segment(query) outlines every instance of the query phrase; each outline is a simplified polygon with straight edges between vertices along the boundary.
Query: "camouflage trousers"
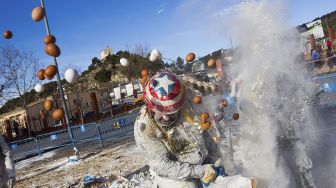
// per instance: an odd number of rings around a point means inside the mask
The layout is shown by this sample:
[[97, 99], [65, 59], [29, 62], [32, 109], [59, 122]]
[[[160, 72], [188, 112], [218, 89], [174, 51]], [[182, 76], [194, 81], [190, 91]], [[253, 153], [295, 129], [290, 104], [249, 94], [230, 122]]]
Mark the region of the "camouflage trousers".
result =
[[278, 149], [279, 154], [279, 158], [283, 160], [294, 177], [295, 180], [290, 187], [303, 188], [316, 188], [312, 174], [312, 162], [307, 153], [304, 146], [300, 140], [296, 140], [292, 141], [288, 140], [284, 143], [280, 143], [279, 150]]

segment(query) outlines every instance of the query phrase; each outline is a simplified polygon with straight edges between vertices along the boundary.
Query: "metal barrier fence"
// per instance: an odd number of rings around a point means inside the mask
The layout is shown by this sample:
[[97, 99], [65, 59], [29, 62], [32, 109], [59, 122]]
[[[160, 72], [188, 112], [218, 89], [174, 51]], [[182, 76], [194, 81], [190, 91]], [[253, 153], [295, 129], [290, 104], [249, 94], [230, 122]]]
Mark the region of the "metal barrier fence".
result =
[[[133, 133], [133, 125], [137, 116], [138, 113], [132, 113], [124, 116], [121, 116], [117, 118], [102, 122], [99, 123], [99, 127], [102, 141], [103, 140], [109, 140], [118, 139], [118, 138], [127, 136], [130, 132]], [[111, 127], [112, 124], [112, 129]]]
[[71, 144], [71, 140], [70, 138], [67, 130], [62, 130], [54, 132], [53, 132], [37, 136], [36, 138], [37, 142], [37, 146], [39, 147], [39, 150], [43, 152], [43, 151], [56, 148], [70, 144]]
[[37, 142], [38, 141], [34, 138], [30, 138], [22, 140], [21, 140], [9, 143], [9, 146], [12, 153], [12, 155], [14, 159], [21, 158], [34, 154], [40, 154], [40, 151]]
[[8, 143], [13, 156], [14, 160], [22, 159], [31, 155], [41, 155], [43, 152], [54, 149], [81, 142], [99, 141], [103, 148], [103, 141], [108, 140], [119, 140], [123, 138], [133, 136], [133, 126], [136, 118], [138, 114], [139, 110], [136, 111], [118, 116], [114, 118], [110, 118], [97, 123], [96, 122], [92, 123], [75, 126], [71, 127], [70, 131], [73, 138], [73, 143], [67, 129], [49, 133], [45, 134], [39, 135], [35, 138], [31, 138]]
[[72, 127], [71, 128], [72, 135], [75, 141], [78, 142], [84, 141], [95, 140], [99, 139], [99, 135], [98, 124], [96, 123], [89, 123], [91, 124], [86, 124], [78, 126]]

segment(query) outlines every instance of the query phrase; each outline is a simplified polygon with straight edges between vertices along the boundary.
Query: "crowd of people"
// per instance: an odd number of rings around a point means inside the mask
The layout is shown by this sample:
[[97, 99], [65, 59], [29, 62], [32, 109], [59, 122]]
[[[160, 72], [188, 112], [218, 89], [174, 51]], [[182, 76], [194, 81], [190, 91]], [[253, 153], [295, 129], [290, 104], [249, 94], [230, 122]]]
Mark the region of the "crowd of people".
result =
[[311, 56], [314, 61], [318, 60], [322, 58], [323, 50], [321, 49], [325, 49], [326, 53], [326, 57], [330, 57], [335, 55], [336, 39], [333, 41], [332, 41], [329, 39], [327, 39], [325, 44], [325, 48], [324, 48], [320, 45], [315, 45], [311, 50]]

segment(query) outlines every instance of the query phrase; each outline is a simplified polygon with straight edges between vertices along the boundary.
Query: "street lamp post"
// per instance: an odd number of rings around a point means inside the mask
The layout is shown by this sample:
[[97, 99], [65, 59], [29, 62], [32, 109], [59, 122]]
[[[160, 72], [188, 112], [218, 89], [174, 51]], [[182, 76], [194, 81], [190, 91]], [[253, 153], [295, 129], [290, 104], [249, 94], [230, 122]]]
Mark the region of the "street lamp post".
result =
[[[53, 57], [53, 61], [55, 66], [56, 66], [57, 70], [56, 77], [57, 75], [57, 80], [59, 91], [60, 96], [62, 100], [62, 104], [65, 116], [65, 120], [67, 125], [68, 133], [69, 131], [70, 138], [73, 144], [74, 144], [74, 141], [70, 126], [71, 126], [69, 119], [69, 116], [68, 111], [64, 94], [63, 87], [61, 81], [60, 74], [56, 57]], [[41, 2], [41, 6], [44, 10], [45, 13], [44, 20], [47, 34], [49, 35], [51, 34], [48, 21], [47, 16], [46, 10], [44, 4], [44, 0], [40, 0]]]

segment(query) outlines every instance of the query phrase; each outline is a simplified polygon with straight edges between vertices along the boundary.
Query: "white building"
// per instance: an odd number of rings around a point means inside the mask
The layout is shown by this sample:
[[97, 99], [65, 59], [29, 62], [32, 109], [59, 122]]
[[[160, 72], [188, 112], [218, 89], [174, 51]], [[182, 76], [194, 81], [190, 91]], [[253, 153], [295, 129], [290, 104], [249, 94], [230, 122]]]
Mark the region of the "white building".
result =
[[108, 56], [109, 54], [113, 54], [112, 48], [109, 48], [107, 45], [107, 49], [106, 47], [101, 53], [100, 51], [100, 60], [102, 60]]
[[128, 84], [117, 87], [112, 89], [112, 90], [110, 93], [110, 98], [111, 96], [113, 100], [113, 104], [119, 104], [120, 100], [123, 98], [128, 99], [132, 99], [134, 98], [133, 91], [136, 90], [137, 90], [138, 96], [139, 98], [143, 91], [142, 85], [137, 81], [133, 81]]

